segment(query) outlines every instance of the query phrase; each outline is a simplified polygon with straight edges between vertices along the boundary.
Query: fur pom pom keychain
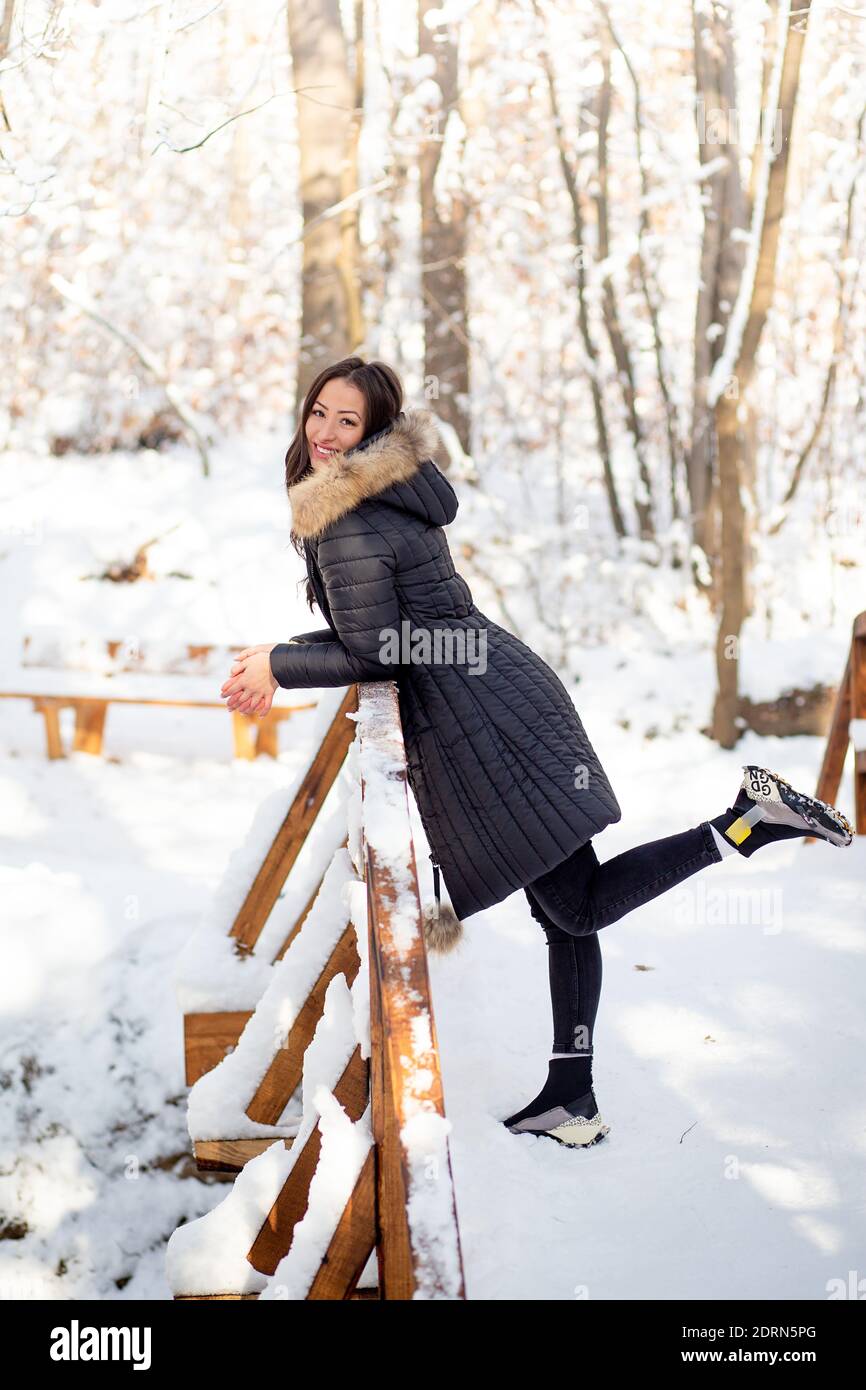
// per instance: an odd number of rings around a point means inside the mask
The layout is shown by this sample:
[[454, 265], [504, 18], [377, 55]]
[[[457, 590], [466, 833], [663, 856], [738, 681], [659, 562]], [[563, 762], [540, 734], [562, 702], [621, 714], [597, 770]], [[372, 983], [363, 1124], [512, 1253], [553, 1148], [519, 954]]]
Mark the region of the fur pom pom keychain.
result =
[[433, 865], [435, 904], [426, 906], [424, 912], [424, 931], [427, 950], [444, 955], [454, 949], [462, 938], [464, 928], [462, 923], [450, 905], [442, 905], [440, 899], [440, 867], [432, 852], [429, 856]]

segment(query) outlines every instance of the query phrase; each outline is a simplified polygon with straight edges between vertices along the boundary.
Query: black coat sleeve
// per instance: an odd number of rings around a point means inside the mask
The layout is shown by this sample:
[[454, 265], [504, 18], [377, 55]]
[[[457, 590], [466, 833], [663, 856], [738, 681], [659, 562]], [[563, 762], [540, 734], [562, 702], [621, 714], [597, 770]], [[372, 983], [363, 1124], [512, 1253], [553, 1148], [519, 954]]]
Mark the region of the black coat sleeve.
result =
[[297, 635], [288, 640], [292, 643], [312, 643], [326, 641], [332, 641], [334, 638], [334, 631], [329, 627], [322, 629], [314, 630]]
[[395, 582], [396, 558], [390, 546], [372, 529], [355, 530], [352, 534], [332, 536], [327, 546], [320, 546], [319, 562], [331, 616], [338, 638], [307, 643], [278, 643], [270, 653], [271, 671], [279, 686], [289, 689], [320, 688], [350, 685], [356, 682], [395, 679], [398, 668], [394, 662], [383, 662], [379, 655], [383, 641], [379, 634], [382, 629], [392, 630], [400, 637], [400, 615]]

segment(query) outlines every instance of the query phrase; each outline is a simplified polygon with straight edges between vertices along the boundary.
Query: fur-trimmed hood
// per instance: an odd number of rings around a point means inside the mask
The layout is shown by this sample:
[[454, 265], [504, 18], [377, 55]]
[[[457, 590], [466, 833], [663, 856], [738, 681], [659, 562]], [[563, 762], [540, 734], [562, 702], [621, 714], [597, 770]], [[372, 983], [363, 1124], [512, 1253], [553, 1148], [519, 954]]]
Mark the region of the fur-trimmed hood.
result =
[[453, 488], [432, 459], [440, 440], [437, 422], [429, 410], [416, 409], [401, 412], [390, 424], [347, 451], [338, 451], [329, 460], [311, 459], [311, 471], [288, 490], [294, 533], [304, 540], [319, 536], [326, 528], [370, 497], [422, 517], [428, 524], [447, 525], [455, 518], [458, 503]]

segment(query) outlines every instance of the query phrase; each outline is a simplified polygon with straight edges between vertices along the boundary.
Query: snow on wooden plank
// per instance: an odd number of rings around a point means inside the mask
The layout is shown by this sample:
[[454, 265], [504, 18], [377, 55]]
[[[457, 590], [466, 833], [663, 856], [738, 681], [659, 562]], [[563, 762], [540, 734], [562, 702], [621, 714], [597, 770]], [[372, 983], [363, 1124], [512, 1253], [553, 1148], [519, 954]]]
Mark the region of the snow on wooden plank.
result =
[[[273, 1207], [296, 1165], [303, 1160], [309, 1139], [320, 1122], [319, 1102], [331, 1096], [356, 1047], [352, 998], [344, 977], [336, 976], [327, 990], [323, 1015], [304, 1059], [303, 1115], [291, 1150], [278, 1141], [244, 1166], [223, 1201], [205, 1216], [175, 1229], [166, 1249], [166, 1274], [174, 1295], [212, 1297], [222, 1294], [259, 1293], [269, 1281], [246, 1257], [259, 1235], [264, 1217]], [[320, 1218], [308, 1228], [307, 1245], [315, 1228], [318, 1239], [330, 1240], [320, 1228]], [[327, 1198], [327, 1184], [321, 1184], [319, 1193]]]
[[328, 960], [350, 921], [343, 888], [355, 873], [347, 851], [339, 850], [331, 863], [314, 906], [283, 959], [271, 968], [271, 979], [241, 1035], [235, 1050], [195, 1083], [189, 1094], [188, 1125], [192, 1141], [292, 1135], [297, 1131], [297, 1119], [281, 1125], [278, 1120], [268, 1124], [250, 1118], [246, 1109], [271, 1065], [275, 1051], [285, 1045], [292, 1028]]
[[[374, 1037], [384, 1052], [383, 1066], [373, 1068], [375, 1143], [388, 1146], [379, 1197], [383, 1223], [398, 1234], [384, 1261], [384, 1298], [457, 1299], [464, 1297], [462, 1263], [447, 1137], [451, 1126], [446, 1119], [423, 935], [422, 913], [409, 814], [405, 755], [396, 684], [380, 681], [362, 686], [358, 712], [359, 742], [372, 970], [378, 988], [372, 1001]], [[401, 1252], [399, 1232], [408, 1218], [408, 1251]], [[399, 1163], [393, 1161], [393, 1127], [400, 1149]]]

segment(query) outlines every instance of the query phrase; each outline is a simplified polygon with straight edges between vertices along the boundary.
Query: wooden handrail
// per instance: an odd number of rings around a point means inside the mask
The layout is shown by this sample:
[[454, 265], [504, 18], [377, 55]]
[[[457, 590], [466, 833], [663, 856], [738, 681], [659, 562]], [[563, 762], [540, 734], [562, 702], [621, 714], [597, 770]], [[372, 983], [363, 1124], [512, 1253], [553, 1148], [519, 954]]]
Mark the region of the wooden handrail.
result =
[[409, 815], [406, 761], [396, 684], [391, 681], [365, 685], [359, 703], [359, 733], [369, 940], [373, 1129], [376, 1151], [376, 1198], [381, 1235], [378, 1245], [381, 1299], [440, 1298], [463, 1299], [465, 1294], [436, 1031], [430, 993], [419, 886]]
[[[843, 676], [839, 686], [815, 794], [817, 798], [831, 804], [837, 797], [849, 745], [851, 720], [866, 720], [866, 610], [856, 616], [852, 625], [852, 636]], [[866, 834], [866, 750], [860, 749], [855, 752], [854, 777], [855, 829], [858, 835]], [[814, 837], [807, 837], [806, 843], [815, 843]]]
[[[295, 1021], [245, 1106], [248, 1118], [276, 1127], [299, 1080], [304, 1055], [323, 1012], [326, 991], [339, 974], [349, 986], [365, 956], [369, 967], [370, 1059], [356, 1045], [341, 1075], [332, 1079], [333, 1094], [353, 1124], [370, 1123], [374, 1142], [305, 1295], [310, 1300], [367, 1297], [395, 1299], [466, 1297], [436, 1031], [430, 994], [421, 900], [410, 819], [407, 767], [395, 682], [362, 683], [348, 692], [272, 845], [235, 924], [246, 924], [245, 938], [253, 948], [272, 904], [312, 825], [310, 797], [319, 807], [347, 752], [346, 723], [356, 740], [360, 787], [360, 843], [348, 857], [366, 883], [366, 949], [361, 951], [353, 925], [341, 931], [321, 902], [306, 927], [308, 947], [334, 943], [314, 985], [305, 984], [306, 1002], [295, 1000]], [[297, 1225], [304, 1220], [322, 1146], [319, 1125], [306, 1110], [299, 1152], [292, 1147], [290, 1169], [245, 1258], [255, 1271], [270, 1276], [291, 1251]], [[270, 1141], [226, 1139], [195, 1146], [201, 1166], [238, 1170], [256, 1160]], [[375, 1250], [378, 1264], [378, 1294], [357, 1290], [358, 1281]], [[292, 947], [273, 961], [276, 969], [291, 969]], [[249, 1298], [248, 1292], [216, 1289], [211, 1296]], [[315, 894], [304, 907], [303, 922], [315, 908]], [[179, 1291], [177, 1298], [208, 1297]], [[299, 921], [290, 935], [294, 942], [303, 923]]]

